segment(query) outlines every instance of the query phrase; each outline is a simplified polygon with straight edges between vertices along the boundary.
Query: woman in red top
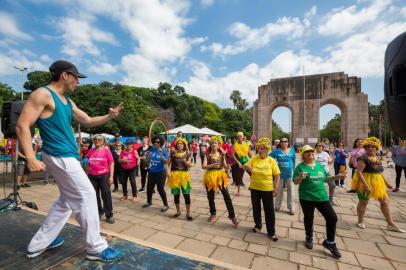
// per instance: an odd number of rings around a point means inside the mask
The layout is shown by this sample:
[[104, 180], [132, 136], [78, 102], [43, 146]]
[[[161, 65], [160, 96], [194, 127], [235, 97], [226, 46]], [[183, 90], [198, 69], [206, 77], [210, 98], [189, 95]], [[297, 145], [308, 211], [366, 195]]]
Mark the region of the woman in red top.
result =
[[193, 156], [193, 162], [195, 166], [196, 164], [197, 156], [199, 145], [196, 139], [197, 138], [193, 138], [192, 144], [191, 144]]
[[123, 193], [123, 197], [120, 199], [124, 200], [128, 199], [127, 182], [128, 178], [130, 181], [133, 197], [132, 201], [137, 203], [138, 199], [137, 194], [137, 190], [135, 178], [135, 173], [139, 158], [137, 151], [133, 147], [134, 143], [132, 139], [127, 139], [125, 143], [125, 148], [121, 151], [120, 156], [118, 160], [120, 162], [122, 171], [121, 172], [121, 177]]
[[[110, 151], [105, 145], [105, 141], [104, 137], [100, 135], [96, 135], [93, 140], [95, 147], [89, 150], [87, 154], [88, 162], [88, 175], [89, 179], [93, 186], [96, 192], [97, 202], [100, 217], [105, 214], [107, 222], [114, 223], [113, 212], [112, 200], [111, 195], [110, 186], [113, 182], [114, 166], [114, 161], [112, 155]], [[101, 205], [100, 192], [103, 202], [103, 206]]]

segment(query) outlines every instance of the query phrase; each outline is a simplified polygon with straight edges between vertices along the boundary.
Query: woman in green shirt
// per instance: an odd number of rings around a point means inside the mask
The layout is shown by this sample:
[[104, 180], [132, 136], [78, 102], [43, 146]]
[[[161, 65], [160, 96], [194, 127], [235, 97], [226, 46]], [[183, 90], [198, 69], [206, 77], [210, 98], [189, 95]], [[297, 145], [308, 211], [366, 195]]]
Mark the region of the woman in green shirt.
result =
[[267, 232], [269, 238], [273, 241], [277, 241], [278, 239], [275, 235], [275, 214], [273, 198], [276, 194], [275, 189], [278, 185], [280, 178], [280, 171], [276, 161], [272, 157], [268, 156], [270, 149], [270, 140], [265, 137], [257, 141], [256, 146], [256, 150], [258, 151], [258, 155], [249, 160], [243, 167], [246, 170], [251, 174], [250, 188], [253, 216], [255, 224], [253, 231], [256, 232], [260, 231], [262, 227], [261, 208], [261, 201], [262, 201], [264, 209]]
[[296, 185], [299, 185], [299, 198], [304, 217], [304, 223], [306, 234], [305, 246], [311, 250], [313, 247], [313, 228], [314, 212], [315, 208], [322, 214], [326, 221], [327, 239], [323, 241], [323, 246], [331, 252], [336, 258], [340, 258], [341, 255], [336, 246], [335, 239], [337, 216], [329, 201], [329, 197], [326, 191], [324, 183], [327, 182], [345, 178], [346, 173], [341, 173], [334, 176], [327, 176], [327, 173], [322, 165], [318, 162], [315, 159], [314, 149], [306, 144], [302, 149], [301, 153], [303, 161], [296, 167], [293, 178]]

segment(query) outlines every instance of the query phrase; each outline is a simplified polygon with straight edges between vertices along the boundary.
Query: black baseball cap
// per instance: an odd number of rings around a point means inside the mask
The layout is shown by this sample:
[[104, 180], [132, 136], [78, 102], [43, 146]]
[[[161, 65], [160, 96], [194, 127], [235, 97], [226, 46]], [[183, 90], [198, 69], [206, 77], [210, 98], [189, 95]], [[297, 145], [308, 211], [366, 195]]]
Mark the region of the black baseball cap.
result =
[[66, 72], [71, 73], [75, 75], [79, 78], [86, 78], [87, 76], [80, 73], [75, 65], [68, 61], [64, 60], [57, 60], [49, 67], [49, 71], [53, 74], [59, 74], [63, 72]]

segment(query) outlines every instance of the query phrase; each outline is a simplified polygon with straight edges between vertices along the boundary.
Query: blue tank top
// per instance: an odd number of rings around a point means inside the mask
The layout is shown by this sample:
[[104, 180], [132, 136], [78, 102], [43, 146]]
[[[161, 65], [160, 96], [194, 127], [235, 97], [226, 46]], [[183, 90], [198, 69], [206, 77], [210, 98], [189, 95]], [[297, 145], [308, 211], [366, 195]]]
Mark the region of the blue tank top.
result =
[[63, 104], [58, 95], [47, 86], [44, 87], [51, 93], [55, 106], [53, 114], [46, 118], [39, 118], [36, 123], [40, 131], [41, 137], [43, 141], [42, 150], [49, 155], [57, 157], [74, 157], [79, 159], [79, 153], [71, 125], [72, 115], [72, 108], [70, 100], [65, 96], [67, 104]]

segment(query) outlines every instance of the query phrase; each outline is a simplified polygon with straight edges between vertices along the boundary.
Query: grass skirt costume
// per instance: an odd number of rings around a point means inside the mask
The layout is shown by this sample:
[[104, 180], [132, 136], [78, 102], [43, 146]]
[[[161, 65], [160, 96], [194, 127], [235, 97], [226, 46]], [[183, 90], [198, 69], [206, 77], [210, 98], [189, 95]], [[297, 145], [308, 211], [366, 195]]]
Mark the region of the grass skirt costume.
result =
[[210, 170], [206, 170], [203, 177], [203, 185], [208, 191], [213, 190], [217, 192], [218, 188], [222, 189], [224, 187], [228, 187], [229, 183], [229, 179], [227, 175], [224, 170], [225, 169], [212, 169]]
[[364, 172], [362, 173], [365, 180], [369, 186], [371, 190], [369, 194], [364, 192], [364, 186], [358, 176], [357, 171], [355, 171], [352, 181], [352, 185], [351, 189], [356, 190], [358, 194], [358, 197], [363, 200], [368, 200], [370, 196], [371, 197], [376, 200], [382, 199], [386, 199], [388, 196], [386, 189], [386, 185], [383, 177], [380, 173], [372, 172]]
[[180, 190], [184, 194], [190, 194], [191, 186], [191, 179], [189, 171], [171, 171], [170, 177], [168, 179], [167, 184], [170, 189], [171, 189], [171, 194], [176, 195], [180, 194]]
[[[241, 143], [235, 142], [233, 146], [234, 150], [234, 154], [240, 163], [243, 165], [249, 160], [249, 146], [248, 142], [245, 141]], [[236, 186], [244, 186], [243, 180], [243, 176], [245, 171], [241, 168], [240, 169], [237, 163], [235, 163], [232, 167], [232, 171], [233, 181]]]
[[[191, 186], [191, 179], [189, 171], [187, 165], [186, 167], [186, 163], [190, 158], [190, 154], [185, 151], [180, 152], [176, 150], [171, 153], [171, 172], [167, 182], [167, 186], [171, 189], [171, 193], [174, 195], [179, 195], [181, 190], [183, 194], [190, 194]], [[186, 147], [187, 143], [186, 140], [182, 138], [176, 139], [178, 144], [180, 140]]]
[[351, 189], [356, 190], [360, 200], [367, 200], [371, 197], [376, 200], [389, 198], [386, 189], [386, 185], [385, 180], [382, 175], [383, 169], [381, 161], [379, 159], [375, 162], [370, 161], [367, 156], [362, 156], [359, 160], [365, 163], [365, 168], [362, 174], [371, 191], [369, 194], [364, 191], [364, 186], [361, 180], [358, 176], [357, 169], [355, 172], [352, 180], [352, 184]]

